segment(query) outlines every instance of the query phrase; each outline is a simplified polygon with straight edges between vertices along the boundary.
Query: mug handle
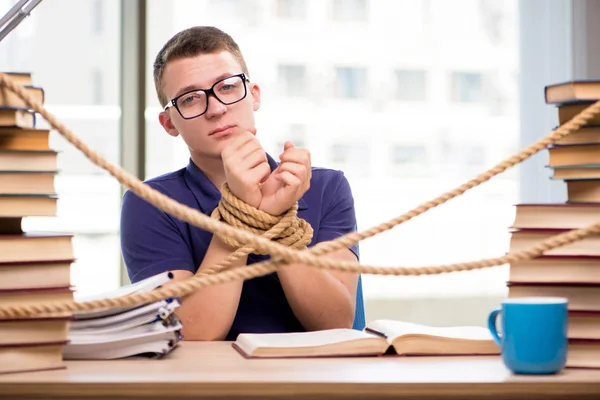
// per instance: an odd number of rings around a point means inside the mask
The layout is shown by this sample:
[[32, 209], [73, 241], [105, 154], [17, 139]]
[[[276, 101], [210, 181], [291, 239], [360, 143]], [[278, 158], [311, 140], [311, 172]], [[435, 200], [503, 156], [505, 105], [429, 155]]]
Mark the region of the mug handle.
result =
[[501, 309], [495, 309], [489, 314], [488, 321], [488, 328], [491, 333], [493, 338], [497, 345], [501, 347], [501, 340], [499, 335], [497, 331], [496, 323], [498, 315], [501, 311]]

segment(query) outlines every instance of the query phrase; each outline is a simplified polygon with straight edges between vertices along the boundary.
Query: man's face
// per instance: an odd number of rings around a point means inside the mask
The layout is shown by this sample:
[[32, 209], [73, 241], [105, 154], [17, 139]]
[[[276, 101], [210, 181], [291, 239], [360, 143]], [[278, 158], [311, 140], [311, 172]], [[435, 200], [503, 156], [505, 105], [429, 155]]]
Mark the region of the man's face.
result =
[[[173, 136], [181, 135], [188, 147], [192, 156], [201, 157], [220, 158], [221, 152], [227, 141], [236, 135], [255, 128], [254, 111], [258, 110], [260, 103], [260, 88], [255, 84], [246, 82], [247, 90], [246, 97], [237, 103], [227, 105], [223, 104], [211, 95], [208, 101], [208, 107], [205, 113], [193, 119], [184, 119], [174, 106], [160, 113], [159, 118], [160, 123], [169, 134]], [[163, 72], [162, 81], [162, 89], [168, 100], [195, 89], [210, 89], [214, 83], [226, 77], [238, 74], [243, 72], [239, 64], [231, 53], [225, 51], [213, 54], [205, 54], [190, 58], [176, 60], [169, 62]]]

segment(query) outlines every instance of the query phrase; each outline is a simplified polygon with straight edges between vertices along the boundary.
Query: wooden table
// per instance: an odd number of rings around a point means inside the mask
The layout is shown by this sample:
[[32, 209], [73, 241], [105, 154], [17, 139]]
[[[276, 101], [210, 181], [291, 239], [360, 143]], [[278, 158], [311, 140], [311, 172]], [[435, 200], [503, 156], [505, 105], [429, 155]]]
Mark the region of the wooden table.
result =
[[66, 370], [5, 375], [0, 376], [0, 397], [15, 398], [124, 398], [169, 399], [210, 398], [243, 399], [262, 398], [285, 399], [289, 398], [368, 399], [384, 398], [437, 399], [501, 398], [520, 399], [535, 397], [548, 399], [567, 398], [571, 399], [600, 398], [600, 370], [581, 370], [567, 369], [555, 376], [513, 376], [503, 365], [499, 357], [404, 357], [390, 356], [373, 358], [285, 359], [244, 359], [226, 342], [207, 343], [184, 342], [163, 360], [128, 359], [109, 361], [70, 361]]

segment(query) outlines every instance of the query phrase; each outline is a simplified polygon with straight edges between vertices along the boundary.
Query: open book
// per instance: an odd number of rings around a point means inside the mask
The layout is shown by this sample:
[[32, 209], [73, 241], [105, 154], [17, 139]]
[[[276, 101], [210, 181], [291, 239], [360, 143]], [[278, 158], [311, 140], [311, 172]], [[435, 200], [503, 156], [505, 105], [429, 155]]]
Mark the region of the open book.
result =
[[496, 355], [501, 352], [487, 328], [474, 326], [460, 327], [433, 327], [392, 320], [377, 320], [368, 324], [364, 331], [348, 329], [334, 329], [310, 332], [267, 334], [239, 334], [232, 346], [245, 357], [250, 358], [328, 357], [347, 356], [376, 356], [388, 353], [399, 355]]

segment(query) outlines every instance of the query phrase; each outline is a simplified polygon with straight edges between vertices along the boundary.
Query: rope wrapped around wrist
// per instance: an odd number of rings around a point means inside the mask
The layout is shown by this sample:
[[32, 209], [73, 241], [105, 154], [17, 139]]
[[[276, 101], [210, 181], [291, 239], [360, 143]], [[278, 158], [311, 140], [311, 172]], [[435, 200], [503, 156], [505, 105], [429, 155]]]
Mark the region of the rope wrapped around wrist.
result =
[[[274, 216], [247, 204], [233, 194], [226, 183], [221, 186], [222, 198], [210, 217], [223, 221], [232, 226], [251, 232], [295, 249], [303, 249], [312, 241], [313, 230], [309, 223], [297, 216], [298, 207], [297, 203], [280, 216]], [[244, 247], [245, 243], [240, 242], [230, 237], [219, 235], [220, 239], [230, 246], [237, 248]], [[254, 254], [269, 254], [260, 252]]]

